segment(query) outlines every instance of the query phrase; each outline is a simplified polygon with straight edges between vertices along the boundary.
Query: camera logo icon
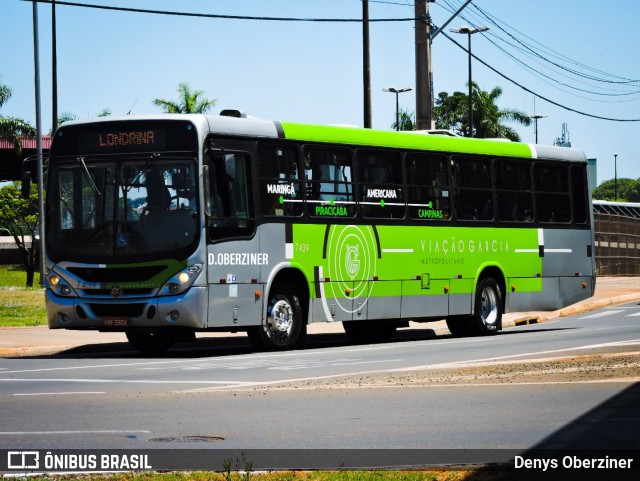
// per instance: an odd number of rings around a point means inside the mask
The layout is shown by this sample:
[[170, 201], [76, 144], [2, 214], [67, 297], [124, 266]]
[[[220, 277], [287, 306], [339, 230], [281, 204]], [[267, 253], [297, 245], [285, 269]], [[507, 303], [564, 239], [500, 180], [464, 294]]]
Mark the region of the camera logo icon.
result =
[[8, 469], [17, 469], [24, 470], [39, 469], [40, 463], [39, 464], [40, 453], [37, 451], [8, 451], [7, 465]]

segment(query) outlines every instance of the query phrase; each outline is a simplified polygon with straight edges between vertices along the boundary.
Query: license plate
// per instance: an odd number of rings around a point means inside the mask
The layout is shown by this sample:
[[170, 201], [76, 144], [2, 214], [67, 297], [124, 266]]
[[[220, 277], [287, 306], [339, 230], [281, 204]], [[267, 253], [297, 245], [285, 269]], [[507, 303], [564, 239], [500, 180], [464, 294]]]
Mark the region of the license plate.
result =
[[128, 320], [127, 318], [117, 317], [104, 317], [103, 320], [103, 326], [108, 327], [127, 327], [128, 325]]

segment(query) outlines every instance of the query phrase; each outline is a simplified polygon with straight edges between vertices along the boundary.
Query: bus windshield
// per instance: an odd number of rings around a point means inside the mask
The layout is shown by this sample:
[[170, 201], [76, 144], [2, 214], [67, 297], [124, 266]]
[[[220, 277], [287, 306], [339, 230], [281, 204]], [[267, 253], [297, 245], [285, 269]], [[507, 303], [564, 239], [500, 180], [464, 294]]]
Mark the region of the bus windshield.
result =
[[197, 242], [198, 228], [196, 174], [196, 160], [192, 158], [136, 156], [109, 158], [88, 156], [51, 162], [47, 208], [47, 238], [49, 253], [56, 257], [79, 261], [115, 262], [164, 257], [185, 257], [190, 246]]

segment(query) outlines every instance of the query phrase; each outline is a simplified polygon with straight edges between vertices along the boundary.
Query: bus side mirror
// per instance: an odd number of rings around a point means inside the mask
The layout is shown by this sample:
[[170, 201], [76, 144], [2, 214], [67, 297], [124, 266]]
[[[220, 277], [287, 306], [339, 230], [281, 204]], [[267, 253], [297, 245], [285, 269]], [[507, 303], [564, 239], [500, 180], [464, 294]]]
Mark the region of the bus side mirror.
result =
[[31, 185], [31, 174], [29, 171], [25, 171], [22, 175], [21, 192], [22, 198], [26, 200], [28, 199], [30, 195]]

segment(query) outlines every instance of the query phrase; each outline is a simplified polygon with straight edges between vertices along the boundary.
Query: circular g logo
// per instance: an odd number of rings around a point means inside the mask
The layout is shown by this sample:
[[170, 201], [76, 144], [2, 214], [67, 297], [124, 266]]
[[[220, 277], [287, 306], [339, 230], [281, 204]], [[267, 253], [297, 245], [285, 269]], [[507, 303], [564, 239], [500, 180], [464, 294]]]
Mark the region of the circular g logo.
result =
[[377, 241], [372, 226], [332, 225], [326, 239], [326, 276], [332, 280], [325, 288], [326, 297], [335, 299], [336, 303], [343, 311], [353, 313], [359, 307], [354, 305], [354, 301], [360, 299], [360, 308], [367, 302], [371, 289], [370, 282], [376, 274], [376, 266], [378, 255]]
[[347, 246], [345, 261], [345, 267], [348, 274], [351, 279], [355, 279], [360, 269], [359, 250], [360, 244], [355, 244], [357, 245]]

